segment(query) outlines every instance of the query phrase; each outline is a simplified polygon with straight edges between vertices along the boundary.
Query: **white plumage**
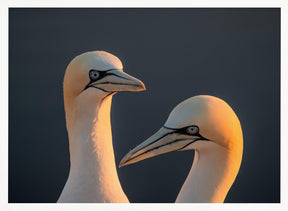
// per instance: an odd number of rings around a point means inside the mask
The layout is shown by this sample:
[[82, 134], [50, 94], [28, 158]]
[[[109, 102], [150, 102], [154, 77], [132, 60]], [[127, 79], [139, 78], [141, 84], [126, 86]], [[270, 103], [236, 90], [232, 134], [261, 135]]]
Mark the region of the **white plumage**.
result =
[[243, 141], [241, 126], [237, 116], [228, 104], [222, 100], [215, 97], [202, 95], [189, 98], [178, 105], [174, 108], [165, 124], [159, 131], [125, 155], [119, 165], [122, 166], [140, 161], [144, 159], [168, 152], [181, 150], [194, 149], [195, 153], [194, 161], [191, 169], [177, 197], [176, 202], [197, 202], [206, 203], [210, 202], [219, 203], [223, 202], [238, 173], [242, 159]]
[[63, 84], [64, 92], [64, 99], [66, 119], [66, 124], [69, 137], [70, 159], [71, 163], [69, 176], [58, 202], [74, 202], [78, 203], [85, 202], [129, 202], [120, 184], [116, 170], [111, 131], [110, 114], [112, 95], [119, 91], [140, 91], [145, 89], [144, 84], [139, 80], [123, 72], [121, 60], [109, 53], [101, 51], [95, 51], [82, 54], [76, 57], [71, 61], [66, 70]]

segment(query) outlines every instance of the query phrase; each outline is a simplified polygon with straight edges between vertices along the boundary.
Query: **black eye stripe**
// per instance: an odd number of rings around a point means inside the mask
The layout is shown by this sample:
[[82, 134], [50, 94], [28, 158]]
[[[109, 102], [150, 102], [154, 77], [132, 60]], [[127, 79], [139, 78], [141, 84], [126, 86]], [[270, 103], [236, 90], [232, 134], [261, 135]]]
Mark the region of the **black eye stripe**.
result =
[[[193, 125], [185, 127], [181, 128], [172, 128], [164, 126], [163, 126], [164, 128], [173, 130], [178, 133], [188, 135], [200, 135], [199, 132], [199, 127], [196, 125]], [[197, 129], [197, 133], [192, 134], [188, 133], [187, 134], [187, 129], [192, 128], [190, 127], [195, 127], [193, 128]]]
[[[102, 78], [106, 75], [106, 71], [101, 71], [93, 69], [92, 68], [89, 72], [89, 76], [90, 80], [89, 84], [90, 84]], [[95, 79], [93, 78], [94, 74], [98, 74], [100, 75], [96, 78]]]
[[[117, 69], [113, 69], [103, 70], [104, 71], [100, 70], [92, 69], [90, 70], [88, 75], [90, 80], [88, 84], [85, 86], [84, 90], [85, 90], [90, 87], [94, 85], [90, 85], [96, 81], [101, 79], [107, 75], [116, 75], [112, 73], [109, 73], [110, 71], [115, 70]], [[100, 76], [95, 79], [91, 78], [92, 71], [96, 71], [99, 75]], [[97, 88], [103, 91], [107, 92], [106, 90], [102, 89], [98, 88], [100, 87], [94, 87]]]
[[[174, 130], [173, 134], [174, 133], [183, 134], [183, 135], [196, 136], [200, 138], [195, 139], [196, 141], [199, 140], [204, 140], [208, 141], [210, 140], [204, 137], [200, 134], [200, 130], [198, 126], [196, 125], [191, 125], [186, 127], [180, 128], [173, 128], [167, 127], [164, 125], [163, 127], [167, 129]], [[195, 133], [191, 134], [187, 133], [187, 129], [190, 127], [194, 127], [198, 129], [197, 133]]]

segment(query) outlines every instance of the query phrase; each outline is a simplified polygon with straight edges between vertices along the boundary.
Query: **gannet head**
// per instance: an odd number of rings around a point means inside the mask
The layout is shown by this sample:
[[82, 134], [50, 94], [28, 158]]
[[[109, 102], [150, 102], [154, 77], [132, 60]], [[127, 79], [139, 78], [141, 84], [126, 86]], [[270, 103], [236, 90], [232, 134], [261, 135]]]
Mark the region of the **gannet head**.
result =
[[139, 80], [123, 72], [123, 67], [121, 61], [115, 56], [107, 52], [103, 51], [95, 51], [91, 52], [84, 53], [74, 58], [69, 64], [66, 70], [63, 83], [65, 104], [70, 103], [74, 98], [80, 97], [82, 101], [88, 98], [95, 97], [98, 99], [104, 98], [105, 96], [113, 94], [120, 91], [140, 91], [145, 90], [144, 84]]
[[242, 156], [242, 145], [243, 145], [241, 125], [235, 113], [227, 103], [220, 99], [215, 97], [201, 95], [187, 99], [175, 107], [163, 127], [156, 133], [126, 154], [120, 163], [120, 167], [129, 164], [137, 162], [150, 157], [173, 151], [192, 149], [195, 149], [200, 151], [213, 149], [215, 145], [224, 147], [228, 150], [239, 150]]

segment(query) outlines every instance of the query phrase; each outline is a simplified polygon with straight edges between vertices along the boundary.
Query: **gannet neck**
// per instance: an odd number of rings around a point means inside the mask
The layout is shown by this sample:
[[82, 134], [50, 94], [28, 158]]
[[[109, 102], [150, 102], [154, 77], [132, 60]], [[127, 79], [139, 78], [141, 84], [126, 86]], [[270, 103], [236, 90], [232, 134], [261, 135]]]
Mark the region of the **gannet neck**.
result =
[[242, 149], [241, 147], [229, 150], [226, 148], [215, 143], [211, 149], [196, 150], [192, 167], [180, 191], [176, 200], [176, 203], [223, 203], [228, 192], [235, 179], [240, 167], [242, 156]]
[[110, 115], [112, 96], [110, 95], [99, 101], [95, 105], [92, 101], [90, 106], [88, 101], [85, 106], [72, 106], [76, 109], [70, 110], [67, 106], [66, 109], [67, 129], [68, 129], [70, 152], [70, 158], [71, 164], [69, 176], [67, 182], [59, 199], [58, 202], [95, 202], [124, 203], [129, 202], [120, 184], [116, 170], [112, 138], [110, 119]]

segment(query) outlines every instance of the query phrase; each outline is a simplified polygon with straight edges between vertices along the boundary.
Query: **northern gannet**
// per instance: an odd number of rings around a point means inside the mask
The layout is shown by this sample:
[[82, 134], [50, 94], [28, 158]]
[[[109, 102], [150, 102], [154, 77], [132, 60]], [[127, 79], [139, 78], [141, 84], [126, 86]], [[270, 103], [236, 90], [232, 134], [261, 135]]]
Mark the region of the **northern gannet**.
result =
[[82, 54], [74, 58], [69, 64], [66, 70], [63, 84], [64, 100], [66, 123], [69, 139], [70, 159], [70, 170], [68, 179], [58, 201], [59, 202], [74, 202], [78, 203], [85, 202], [129, 202], [120, 184], [116, 170], [111, 130], [110, 118], [110, 114], [112, 95], [119, 91], [138, 91], [145, 90], [144, 84], [139, 80], [123, 72], [123, 67], [121, 61], [115, 56], [109, 53], [102, 51], [95, 51]]
[[229, 105], [221, 99], [210, 96], [201, 95], [187, 99], [175, 107], [163, 127], [155, 134], [129, 152], [120, 162], [120, 167], [133, 163], [158, 155], [169, 152], [182, 150], [195, 149], [195, 154], [193, 164], [191, 169], [176, 199], [176, 203], [192, 202], [209, 203], [222, 203], [226, 196], [238, 173], [241, 164], [243, 147], [243, 139], [241, 126], [237, 116]]

